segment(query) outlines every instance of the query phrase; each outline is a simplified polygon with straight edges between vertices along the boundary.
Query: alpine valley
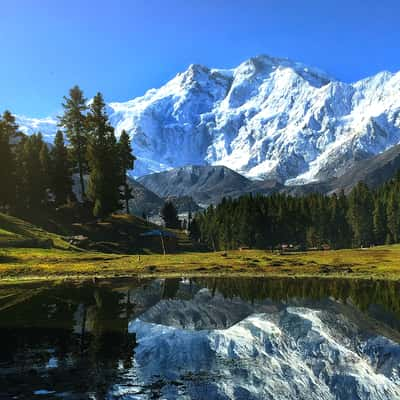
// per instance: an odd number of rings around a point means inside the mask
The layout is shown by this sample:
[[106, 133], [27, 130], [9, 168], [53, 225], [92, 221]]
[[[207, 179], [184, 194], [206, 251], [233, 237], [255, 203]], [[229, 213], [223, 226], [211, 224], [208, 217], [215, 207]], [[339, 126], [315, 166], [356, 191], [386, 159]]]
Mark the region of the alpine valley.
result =
[[[229, 188], [222, 190], [228, 194], [253, 191], [266, 192], [271, 190], [270, 182], [275, 182], [272, 188], [296, 192], [313, 189], [328, 192], [341, 187], [348, 188], [359, 179], [369, 178], [373, 184], [376, 168], [379, 182], [384, 174], [389, 175], [397, 168], [386, 166], [397, 162], [398, 149], [396, 145], [400, 143], [400, 73], [383, 72], [354, 83], [341, 82], [319, 70], [294, 61], [262, 55], [248, 60], [233, 69], [213, 69], [200, 65], [193, 65], [158, 89], [151, 89], [142, 96], [123, 103], [113, 102], [107, 105], [110, 120], [118, 135], [124, 129], [129, 133], [137, 160], [135, 169], [132, 174], [135, 178], [151, 175], [140, 179], [141, 183], [158, 195], [193, 195], [193, 177], [213, 175], [213, 185], [218, 186], [214, 174], [229, 181]], [[51, 141], [57, 128], [55, 119], [47, 118], [41, 120], [18, 116], [17, 121], [25, 133], [41, 131], [45, 139]], [[163, 177], [186, 175], [184, 188], [174, 183], [175, 191], [157, 185], [157, 173], [170, 170]], [[213, 169], [209, 166], [223, 166], [228, 168]], [[199, 202], [211, 202], [200, 197]], [[366, 164], [365, 160], [374, 160]], [[364, 173], [367, 164], [369, 169]]]

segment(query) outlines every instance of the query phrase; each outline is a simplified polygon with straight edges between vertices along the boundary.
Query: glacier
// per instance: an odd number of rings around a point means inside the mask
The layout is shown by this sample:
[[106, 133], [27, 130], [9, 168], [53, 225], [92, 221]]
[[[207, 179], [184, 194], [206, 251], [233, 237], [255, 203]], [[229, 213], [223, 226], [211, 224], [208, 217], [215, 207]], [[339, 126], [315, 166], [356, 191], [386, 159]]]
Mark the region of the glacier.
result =
[[[142, 96], [126, 102], [110, 102], [107, 109], [112, 125], [116, 128], [117, 136], [123, 128], [130, 134], [138, 160], [133, 175], [138, 176], [187, 165], [223, 165], [254, 179], [272, 178], [286, 184], [298, 184], [324, 180], [340, 176], [356, 161], [379, 154], [400, 142], [400, 73], [383, 72], [354, 83], [342, 82], [319, 70], [291, 60], [263, 55], [249, 59], [233, 69], [214, 69], [194, 64], [158, 89], [150, 89]], [[42, 121], [25, 117], [18, 119], [23, 131], [29, 133], [43, 129], [47, 139], [56, 131], [56, 122], [49, 118]]]

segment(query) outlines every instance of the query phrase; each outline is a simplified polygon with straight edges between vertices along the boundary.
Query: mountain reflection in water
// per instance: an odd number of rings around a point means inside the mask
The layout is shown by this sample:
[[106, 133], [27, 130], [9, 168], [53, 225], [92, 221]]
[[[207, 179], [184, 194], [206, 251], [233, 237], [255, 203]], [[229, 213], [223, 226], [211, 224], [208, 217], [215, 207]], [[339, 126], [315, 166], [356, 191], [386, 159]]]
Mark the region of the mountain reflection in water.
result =
[[315, 399], [400, 399], [400, 284], [396, 282], [318, 279], [207, 278], [197, 279], [114, 280], [83, 284], [41, 285], [8, 285], [0, 288], [0, 399], [16, 398], [119, 399]]

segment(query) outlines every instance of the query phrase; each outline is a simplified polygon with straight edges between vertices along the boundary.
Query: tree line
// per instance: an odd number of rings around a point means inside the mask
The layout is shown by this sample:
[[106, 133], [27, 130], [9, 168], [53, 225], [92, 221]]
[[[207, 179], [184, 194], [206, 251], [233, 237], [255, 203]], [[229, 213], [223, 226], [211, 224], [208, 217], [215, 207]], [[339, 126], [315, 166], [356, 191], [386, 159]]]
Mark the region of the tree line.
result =
[[21, 133], [14, 116], [6, 110], [0, 118], [0, 210], [17, 213], [37, 211], [43, 206], [53, 204], [57, 206], [76, 200], [73, 189], [75, 173], [78, 177], [79, 192], [82, 201], [91, 205], [94, 217], [104, 217], [124, 207], [129, 214], [129, 200], [133, 197], [127, 179], [127, 171], [133, 169], [135, 157], [133, 156], [130, 139], [126, 131], [122, 131], [118, 141], [113, 128], [110, 124], [105, 109], [105, 103], [101, 93], [97, 93], [89, 104], [80, 88], [76, 85], [63, 100], [63, 114], [58, 118], [60, 130], [56, 134], [53, 145], [49, 146], [44, 140], [41, 133], [28, 136]]
[[206, 244], [214, 250], [234, 249], [240, 247], [263, 248], [275, 248], [286, 245], [302, 248], [318, 248], [329, 246], [334, 249], [396, 243], [400, 242], [400, 172], [395, 177], [378, 188], [373, 190], [360, 181], [347, 196], [343, 192], [329, 196], [315, 193], [300, 197], [295, 197], [285, 194], [273, 194], [269, 196], [247, 195], [236, 199], [224, 198], [219, 205], [209, 207], [202, 213], [197, 214], [191, 225], [191, 234], [193, 238]]

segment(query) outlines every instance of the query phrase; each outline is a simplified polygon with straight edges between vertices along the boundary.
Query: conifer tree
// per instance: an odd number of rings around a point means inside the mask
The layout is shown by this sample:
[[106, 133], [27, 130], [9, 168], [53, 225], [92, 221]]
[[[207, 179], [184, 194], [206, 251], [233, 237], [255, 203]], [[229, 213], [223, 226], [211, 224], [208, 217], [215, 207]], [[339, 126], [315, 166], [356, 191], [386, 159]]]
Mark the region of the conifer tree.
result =
[[347, 217], [348, 211], [348, 200], [343, 190], [341, 190], [338, 200], [339, 210], [340, 208], [340, 214], [341, 228], [338, 243], [336, 247], [342, 248], [347, 247], [351, 247], [352, 241], [352, 235], [351, 228], [348, 221]]
[[374, 202], [373, 221], [374, 238], [376, 244], [383, 244], [385, 243], [387, 231], [386, 230], [386, 215], [383, 203], [381, 199], [377, 197]]
[[353, 242], [356, 247], [368, 245], [373, 242], [373, 220], [372, 216], [373, 212], [373, 201], [371, 193], [368, 187], [364, 183], [360, 182], [352, 191], [349, 196], [349, 206], [348, 215], [349, 221], [353, 234]]
[[197, 241], [200, 239], [201, 233], [200, 235], [200, 230], [198, 224], [196, 217], [194, 220], [193, 218], [189, 227], [189, 232], [191, 240], [196, 241]]
[[42, 138], [41, 140], [39, 156], [42, 170], [43, 182], [43, 184], [46, 189], [50, 189], [51, 183], [51, 176], [52, 168], [50, 156], [50, 152], [47, 144], [43, 142]]
[[165, 225], [167, 228], [176, 229], [180, 228], [180, 222], [178, 218], [178, 215], [177, 210], [174, 205], [171, 201], [167, 201], [164, 205], [161, 210], [161, 216], [164, 221]]
[[18, 154], [17, 158], [18, 162], [18, 175], [17, 179], [18, 183], [18, 191], [19, 207], [23, 210], [39, 210], [42, 205], [47, 199], [46, 182], [48, 182], [48, 178], [45, 171], [45, 167], [42, 161], [41, 153], [43, 151], [43, 146], [46, 146], [43, 141], [41, 134], [36, 134], [23, 139], [18, 146]]
[[125, 204], [126, 212], [128, 214], [130, 213], [129, 206], [129, 200], [133, 198], [132, 191], [128, 183], [127, 176], [127, 172], [134, 169], [134, 162], [136, 158], [132, 153], [132, 149], [130, 140], [129, 136], [125, 130], [122, 130], [119, 140], [118, 147], [119, 157], [120, 161], [122, 178], [123, 182], [123, 196]]
[[79, 180], [82, 199], [84, 201], [86, 197], [86, 192], [85, 188], [84, 175], [87, 171], [87, 159], [86, 161], [88, 135], [87, 131], [86, 114], [88, 108], [86, 104], [86, 100], [82, 91], [78, 86], [74, 86], [69, 93], [69, 97], [64, 96], [64, 101], [62, 105], [64, 109], [64, 114], [59, 119], [59, 125], [64, 128], [68, 139], [72, 148], [72, 158], [77, 168], [79, 175]]
[[122, 184], [121, 169], [117, 141], [115, 136], [113, 127], [109, 124], [107, 116], [105, 112], [105, 105], [102, 94], [98, 93], [94, 98], [89, 111], [88, 117], [89, 138], [87, 154], [90, 174], [89, 179], [88, 194], [89, 198], [93, 203], [93, 215], [101, 218], [107, 216], [120, 208], [120, 202], [121, 194], [119, 188]]
[[0, 174], [0, 207], [4, 209], [9, 208], [15, 205], [16, 195], [16, 164], [15, 155], [12, 147], [15, 146], [16, 139], [21, 135], [18, 131], [18, 127], [13, 116], [9, 111], [5, 111], [0, 119], [0, 159], [1, 163]]
[[56, 135], [51, 153], [52, 172], [51, 175], [51, 190], [54, 196], [56, 205], [61, 205], [66, 203], [72, 194], [72, 177], [70, 161], [68, 155], [68, 150], [65, 145], [63, 133], [59, 130]]
[[398, 196], [398, 192], [392, 190], [391, 189], [388, 195], [386, 214], [387, 216], [387, 240], [386, 240], [388, 244], [395, 243], [399, 242], [400, 218], [400, 213]]
[[343, 191], [342, 191], [339, 196], [335, 194], [332, 196], [328, 205], [330, 214], [330, 217], [328, 225], [329, 235], [329, 240], [330, 245], [334, 248], [341, 248], [351, 246], [350, 229], [346, 218], [347, 208], [347, 201]]

